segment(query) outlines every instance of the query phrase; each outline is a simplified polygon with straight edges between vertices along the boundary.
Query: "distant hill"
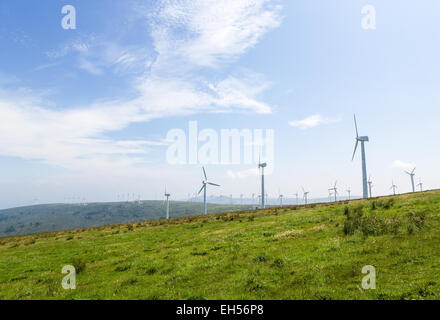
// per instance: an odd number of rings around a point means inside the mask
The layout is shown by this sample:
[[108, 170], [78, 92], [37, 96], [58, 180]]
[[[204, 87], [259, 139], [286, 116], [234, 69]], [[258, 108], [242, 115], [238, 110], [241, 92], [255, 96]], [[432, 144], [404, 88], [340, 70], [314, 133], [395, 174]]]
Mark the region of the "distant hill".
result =
[[[30, 234], [37, 233], [95, 227], [106, 225], [119, 224], [161, 219], [165, 219], [165, 209], [163, 201], [142, 201], [138, 202], [97, 203], [79, 204], [48, 204], [31, 206], [0, 210], [0, 237]], [[203, 209], [203, 204], [195, 202], [170, 202], [170, 217], [183, 217], [201, 214]], [[208, 209], [209, 213], [218, 213], [232, 211], [246, 208], [248, 206], [208, 204]]]

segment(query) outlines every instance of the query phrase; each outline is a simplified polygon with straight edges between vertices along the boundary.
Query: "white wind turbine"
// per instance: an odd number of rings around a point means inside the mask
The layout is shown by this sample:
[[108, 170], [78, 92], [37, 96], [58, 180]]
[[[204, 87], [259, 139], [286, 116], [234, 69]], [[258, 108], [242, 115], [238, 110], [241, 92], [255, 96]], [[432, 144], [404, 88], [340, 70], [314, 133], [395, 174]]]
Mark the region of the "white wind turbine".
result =
[[356, 141], [355, 148], [353, 153], [352, 162], [354, 158], [356, 153], [359, 142], [361, 142], [361, 147], [362, 167], [362, 176], [363, 194], [363, 198], [368, 198], [367, 178], [366, 161], [365, 151], [365, 147], [364, 143], [369, 141], [369, 137], [367, 136], [359, 136], [358, 131], [356, 117], [354, 114], [354, 118], [356, 133]]
[[416, 185], [420, 187], [420, 192], [423, 192], [423, 184], [420, 178], [419, 180], [419, 184]]
[[266, 196], [264, 188], [264, 168], [268, 167], [267, 166], [267, 163], [261, 163], [261, 162], [260, 158], [259, 161], [258, 168], [261, 169], [261, 196], [262, 194], [261, 201], [261, 208], [264, 209], [265, 207], [265, 196]]
[[279, 199], [280, 207], [284, 206], [283, 205], [283, 202], [282, 202], [284, 195], [281, 194], [280, 189], [279, 191]]
[[396, 189], [398, 188], [394, 183], [394, 181], [392, 181], [392, 186], [389, 188], [393, 190], [393, 194], [395, 197], [396, 193]]
[[334, 201], [337, 202], [337, 193], [338, 195], [336, 184], [337, 186], [337, 181], [336, 181], [332, 189], [331, 187], [329, 190], [330, 194], [333, 190], [334, 194]]
[[164, 195], [166, 198], [166, 218], [168, 221], [170, 217], [169, 214], [169, 197], [172, 195], [168, 193], [167, 192], [165, 187], [165, 191]]
[[333, 194], [331, 190], [329, 188], [329, 195], [328, 195], [330, 203], [332, 200]]
[[371, 175], [368, 180], [369, 191], [370, 197], [371, 199], [372, 197], [372, 183], [373, 183], [371, 179]]
[[415, 191], [415, 186], [414, 182], [415, 170], [417, 168], [414, 168], [411, 172], [405, 171], [405, 173], [409, 175], [411, 179], [412, 189], [413, 194]]
[[198, 193], [199, 195], [203, 190], [204, 192], [204, 215], [207, 215], [207, 185], [217, 186], [220, 187], [220, 185], [213, 183], [209, 182], [207, 177], [206, 172], [204, 167], [202, 167], [203, 171], [204, 179], [202, 182], [202, 187]]
[[307, 191], [307, 193], [303, 187], [302, 188], [303, 192], [303, 196], [305, 205], [307, 205], [308, 201], [308, 195], [311, 193]]
[[349, 188], [346, 190], [348, 194], [348, 200], [351, 200], [351, 189]]

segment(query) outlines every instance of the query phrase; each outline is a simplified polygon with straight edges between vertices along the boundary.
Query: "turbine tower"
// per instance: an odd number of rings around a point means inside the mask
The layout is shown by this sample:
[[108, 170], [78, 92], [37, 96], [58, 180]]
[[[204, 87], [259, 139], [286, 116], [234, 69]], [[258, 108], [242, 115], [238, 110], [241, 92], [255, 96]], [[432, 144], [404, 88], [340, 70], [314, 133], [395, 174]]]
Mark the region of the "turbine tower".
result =
[[170, 217], [169, 216], [169, 197], [172, 196], [168, 193], [167, 192], [165, 187], [165, 191], [164, 195], [166, 198], [166, 218], [168, 221]]
[[334, 201], [337, 202], [337, 193], [338, 195], [336, 184], [337, 186], [337, 181], [336, 181], [333, 188], [328, 189], [328, 190], [331, 194], [331, 191], [334, 191]]
[[410, 177], [411, 178], [412, 190], [413, 194], [415, 192], [415, 188], [414, 179], [415, 173], [414, 173], [416, 168], [414, 168], [411, 172], [405, 171], [405, 173], [407, 173]]
[[393, 191], [393, 195], [395, 196], [396, 195], [396, 191], [397, 187], [394, 183], [394, 181], [392, 181], [392, 185], [390, 189], [394, 190]]
[[369, 192], [370, 198], [372, 198], [372, 184], [371, 175], [368, 180]]
[[369, 142], [369, 137], [367, 136], [359, 136], [358, 132], [356, 116], [354, 114], [354, 118], [356, 133], [356, 142], [352, 160], [353, 162], [356, 153], [359, 142], [361, 142], [361, 146], [362, 166], [362, 175], [363, 195], [363, 199], [368, 198], [367, 178], [366, 161], [365, 152], [365, 148], [364, 144], [365, 142]]
[[304, 188], [302, 188], [303, 192], [304, 201], [305, 205], [307, 205], [308, 195], [310, 192], [306, 192]]
[[351, 192], [350, 188], [347, 190], [346, 190], [348, 194], [348, 199], [350, 202], [351, 198]]
[[260, 159], [259, 161], [258, 168], [261, 169], [261, 196], [262, 194], [261, 201], [261, 208], [264, 209], [265, 207], [265, 198], [264, 181], [264, 168], [267, 167], [267, 163], [261, 163]]
[[198, 193], [199, 195], [203, 190], [204, 192], [204, 215], [207, 215], [207, 185], [217, 186], [220, 187], [220, 185], [213, 183], [209, 182], [207, 177], [206, 172], [204, 167], [202, 167], [203, 171], [204, 179], [202, 182], [202, 187]]
[[298, 194], [299, 196], [298, 192], [295, 193], [296, 198], [296, 202], [297, 206], [299, 203], [298, 198]]

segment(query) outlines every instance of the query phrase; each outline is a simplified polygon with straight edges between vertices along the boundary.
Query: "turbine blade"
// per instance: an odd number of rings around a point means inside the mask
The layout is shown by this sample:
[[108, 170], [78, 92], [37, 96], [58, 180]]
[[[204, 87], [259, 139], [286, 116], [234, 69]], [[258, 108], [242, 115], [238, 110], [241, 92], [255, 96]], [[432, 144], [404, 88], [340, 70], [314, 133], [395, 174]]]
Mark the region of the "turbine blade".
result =
[[357, 139], [356, 142], [352, 158], [352, 162], [353, 161], [356, 153], [359, 141]]
[[204, 167], [202, 167], [204, 176], [205, 178], [206, 181], [207, 179], [207, 177], [206, 172]]
[[201, 193], [206, 186], [205, 184], [204, 184], [198, 193], [198, 195]]
[[209, 185], [217, 186], [220, 187], [220, 185], [213, 183], [208, 182]]
[[359, 137], [357, 123], [356, 116], [354, 113], [354, 120], [356, 132], [356, 138], [358, 138]]

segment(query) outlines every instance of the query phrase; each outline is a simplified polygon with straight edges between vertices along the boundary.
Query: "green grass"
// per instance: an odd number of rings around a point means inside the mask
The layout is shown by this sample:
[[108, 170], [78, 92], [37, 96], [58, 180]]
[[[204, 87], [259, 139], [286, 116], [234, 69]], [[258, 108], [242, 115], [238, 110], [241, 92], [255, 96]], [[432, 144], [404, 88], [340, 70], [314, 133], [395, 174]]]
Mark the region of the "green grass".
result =
[[[394, 197], [387, 203], [390, 198], [339, 203], [280, 208], [174, 219], [170, 221], [153, 221], [128, 225], [116, 225], [85, 230], [66, 231], [0, 239], [0, 299], [440, 299], [440, 190]], [[75, 263], [83, 268], [77, 276], [77, 289], [68, 291], [61, 288], [62, 266]], [[377, 273], [377, 290], [360, 290], [363, 275], [361, 271], [364, 265], [375, 265]], [[351, 226], [348, 233], [347, 224]]]

